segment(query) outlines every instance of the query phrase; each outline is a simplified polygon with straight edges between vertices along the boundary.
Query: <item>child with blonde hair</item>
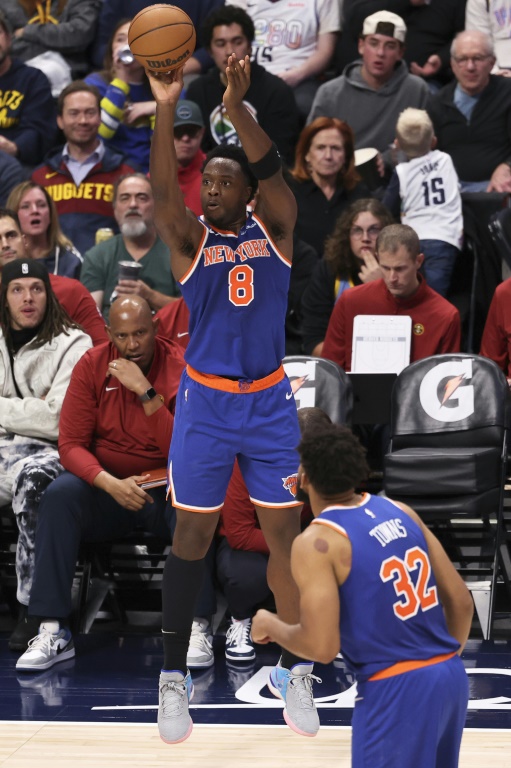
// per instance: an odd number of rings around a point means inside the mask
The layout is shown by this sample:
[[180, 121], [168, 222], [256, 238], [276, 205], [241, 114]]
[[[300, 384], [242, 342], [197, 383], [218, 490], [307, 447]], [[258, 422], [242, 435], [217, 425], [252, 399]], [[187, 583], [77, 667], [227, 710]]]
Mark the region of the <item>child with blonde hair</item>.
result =
[[410, 226], [417, 232], [425, 258], [423, 268], [428, 285], [444, 296], [448, 293], [453, 269], [462, 243], [463, 227], [462, 208], [458, 177], [450, 155], [435, 149], [436, 139], [432, 123], [426, 111], [409, 107], [402, 112], [397, 120], [395, 145], [407, 156], [407, 161], [398, 164], [382, 201], [402, 223]]

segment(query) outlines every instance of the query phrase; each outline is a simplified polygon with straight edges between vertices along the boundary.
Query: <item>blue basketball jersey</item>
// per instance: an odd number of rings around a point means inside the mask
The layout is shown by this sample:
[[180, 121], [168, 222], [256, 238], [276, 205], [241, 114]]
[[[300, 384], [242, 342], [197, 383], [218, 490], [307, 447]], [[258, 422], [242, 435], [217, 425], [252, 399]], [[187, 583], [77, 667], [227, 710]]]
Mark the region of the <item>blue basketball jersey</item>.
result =
[[285, 319], [291, 262], [278, 251], [258, 217], [250, 213], [238, 235], [215, 229], [201, 217], [205, 229], [203, 239], [189, 269], [180, 281], [183, 296], [190, 312], [189, 328], [190, 340], [184, 357], [193, 368], [203, 373], [252, 381], [263, 378], [280, 367], [285, 351]]
[[330, 526], [349, 539], [352, 549], [352, 564], [350, 574], [339, 590], [341, 610], [340, 616], [341, 650], [348, 667], [360, 682], [399, 662], [424, 660], [458, 651], [459, 643], [448, 632], [424, 535], [415, 521], [393, 502], [385, 498], [366, 494], [358, 507], [328, 507], [311, 523]]

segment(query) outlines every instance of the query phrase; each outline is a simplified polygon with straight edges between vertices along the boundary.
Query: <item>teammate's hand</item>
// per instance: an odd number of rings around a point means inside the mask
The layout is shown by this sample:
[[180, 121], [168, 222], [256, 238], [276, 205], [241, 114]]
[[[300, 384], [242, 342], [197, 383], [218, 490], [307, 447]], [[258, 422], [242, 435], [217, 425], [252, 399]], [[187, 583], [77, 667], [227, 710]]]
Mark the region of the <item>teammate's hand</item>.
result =
[[228, 85], [223, 97], [223, 103], [229, 115], [229, 108], [234, 108], [241, 105], [244, 97], [250, 85], [250, 77], [251, 67], [249, 55], [239, 61], [234, 53], [228, 58], [228, 63], [226, 69], [226, 76]]
[[272, 641], [272, 639], [267, 628], [267, 618], [274, 615], [264, 609], [259, 609], [252, 620], [251, 635], [254, 642], [260, 644], [266, 644]]

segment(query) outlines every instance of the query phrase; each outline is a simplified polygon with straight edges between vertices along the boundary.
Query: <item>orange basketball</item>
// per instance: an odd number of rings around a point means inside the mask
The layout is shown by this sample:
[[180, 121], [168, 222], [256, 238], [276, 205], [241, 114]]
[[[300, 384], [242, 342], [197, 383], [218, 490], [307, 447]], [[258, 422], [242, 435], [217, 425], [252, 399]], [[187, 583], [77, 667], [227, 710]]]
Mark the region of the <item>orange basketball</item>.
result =
[[157, 72], [167, 72], [184, 65], [195, 49], [196, 35], [194, 26], [189, 16], [178, 7], [162, 3], [150, 6], [142, 10], [133, 18], [128, 31], [128, 41], [131, 51], [140, 64], [146, 69]]

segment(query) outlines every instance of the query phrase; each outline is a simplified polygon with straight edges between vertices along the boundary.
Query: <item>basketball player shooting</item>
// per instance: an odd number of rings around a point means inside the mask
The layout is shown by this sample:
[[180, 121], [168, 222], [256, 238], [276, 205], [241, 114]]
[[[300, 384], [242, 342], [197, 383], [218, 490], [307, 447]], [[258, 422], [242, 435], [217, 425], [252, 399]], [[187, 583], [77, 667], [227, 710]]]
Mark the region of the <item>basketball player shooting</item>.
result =
[[[187, 738], [193, 725], [187, 708], [194, 688], [185, 662], [195, 607], [205, 568], [204, 558], [214, 535], [236, 456], [270, 550], [268, 581], [274, 594], [279, 617], [288, 624], [298, 621], [298, 592], [290, 570], [290, 548], [299, 531], [300, 504], [295, 497], [299, 434], [296, 406], [291, 388], [282, 366], [284, 354], [284, 324], [292, 254], [292, 235], [296, 217], [296, 200], [282, 177], [280, 157], [274, 145], [244, 106], [243, 98], [250, 84], [250, 60], [230, 55], [226, 69], [227, 87], [222, 101], [244, 149], [227, 145], [215, 148], [206, 158], [200, 194], [204, 215], [198, 219], [185, 206], [178, 184], [173, 135], [174, 112], [183, 88], [182, 68], [161, 76], [148, 73], [157, 107], [150, 166], [157, 229], [171, 251], [171, 266], [190, 312], [190, 340], [186, 353], [187, 364], [178, 395], [168, 471], [170, 493], [177, 512], [177, 526], [163, 575], [163, 622], [164, 666], [160, 677], [159, 730], [164, 741], [174, 744]], [[270, 690], [285, 701], [284, 717], [291, 728], [304, 735], [315, 736], [320, 724], [312, 695], [312, 664], [285, 650], [269, 679]], [[247, 206], [260, 186], [255, 212], [247, 214]]]

